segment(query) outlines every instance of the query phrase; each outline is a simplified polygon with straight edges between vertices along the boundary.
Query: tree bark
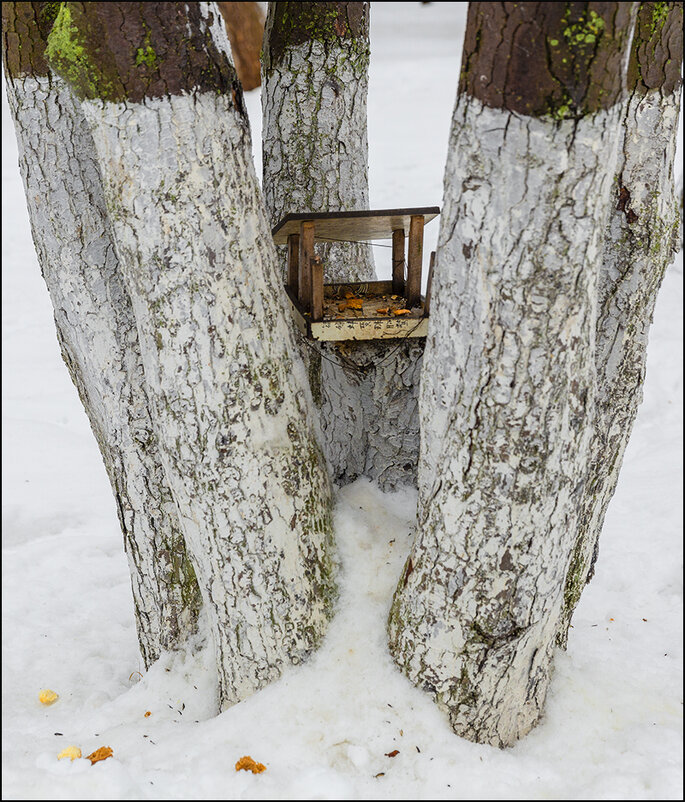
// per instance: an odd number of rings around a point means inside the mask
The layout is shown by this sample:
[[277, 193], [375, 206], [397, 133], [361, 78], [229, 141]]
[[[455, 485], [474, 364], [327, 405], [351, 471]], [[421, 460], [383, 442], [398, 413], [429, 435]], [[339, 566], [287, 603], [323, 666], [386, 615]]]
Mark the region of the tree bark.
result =
[[265, 16], [260, 3], [256, 2], [219, 2], [218, 5], [224, 19], [237, 74], [245, 91], [250, 91], [260, 86], [261, 82], [261, 65], [260, 54], [262, 45], [265, 20]]
[[80, 396], [97, 441], [112, 486], [130, 568], [139, 643], [146, 667], [161, 655], [161, 651], [181, 647], [194, 630], [201, 602], [193, 568], [188, 558], [174, 503], [162, 469], [157, 441], [153, 431], [132, 304], [122, 282], [95, 156], [93, 141], [79, 107], [63, 80], [51, 74], [44, 59], [45, 39], [54, 17], [46, 3], [3, 3], [3, 53], [9, 103], [12, 111], [19, 147], [19, 159], [35, 247], [54, 310], [55, 323], [62, 356]]
[[594, 327], [597, 279], [624, 98], [623, 77], [633, 29], [633, 3], [506, 4], [471, 3], [469, 9], [458, 100], [454, 114], [445, 177], [445, 195], [433, 284], [430, 326], [422, 376], [418, 532], [394, 597], [389, 620], [390, 650], [396, 662], [415, 683], [432, 694], [459, 735], [478, 742], [507, 747], [530, 730], [540, 717], [549, 682], [555, 635], [585, 475], [594, 409]]
[[628, 72], [629, 98], [625, 108], [622, 135], [612, 194], [612, 210], [607, 223], [603, 262], [599, 277], [596, 331], [597, 409], [585, 486], [580, 503], [578, 531], [566, 582], [564, 604], [558, 638], [560, 645], [567, 646], [569, 623], [586, 583], [591, 579], [598, 552], [599, 537], [609, 502], [615, 491], [620, 469], [642, 396], [645, 375], [647, 339], [657, 296], [665, 271], [679, 247], [678, 212], [673, 173], [681, 87], [683, 3], [640, 3]]
[[[355, 210], [368, 209], [368, 155], [366, 101], [368, 92], [369, 38], [369, 3], [304, 3], [270, 2], [265, 32], [263, 68], [263, 192], [273, 226], [288, 213]], [[301, 351], [307, 365], [314, 400], [319, 410], [325, 451], [335, 482], [347, 483], [362, 475], [374, 478], [384, 490], [415, 482], [418, 457], [418, 392], [423, 343], [415, 340], [335, 344], [315, 343], [301, 338]], [[325, 282], [369, 281], [376, 279], [371, 247], [366, 244], [316, 244], [324, 263]], [[283, 268], [285, 276], [285, 248], [280, 248]]]
[[192, 555], [216, 647], [221, 706], [237, 702], [279, 676], [283, 664], [302, 660], [318, 645], [331, 615], [335, 594], [329, 480], [314, 428], [310, 397], [277, 273], [276, 256], [252, 163], [249, 127], [238, 80], [228, 57], [229, 47], [216, 4], [127, 3], [125, 16], [119, 3], [64, 3], [50, 35], [48, 51], [55, 66], [79, 94], [93, 135], [124, 278], [132, 299], [162, 459]]
[[[271, 222], [274, 226], [288, 213], [365, 210], [369, 208], [367, 114], [369, 43], [369, 3], [355, 2], [269, 2], [264, 39], [262, 107], [263, 114], [263, 193]], [[342, 243], [319, 246], [326, 282], [366, 281], [376, 279], [370, 245]], [[285, 248], [280, 248], [281, 258], [285, 276]]]

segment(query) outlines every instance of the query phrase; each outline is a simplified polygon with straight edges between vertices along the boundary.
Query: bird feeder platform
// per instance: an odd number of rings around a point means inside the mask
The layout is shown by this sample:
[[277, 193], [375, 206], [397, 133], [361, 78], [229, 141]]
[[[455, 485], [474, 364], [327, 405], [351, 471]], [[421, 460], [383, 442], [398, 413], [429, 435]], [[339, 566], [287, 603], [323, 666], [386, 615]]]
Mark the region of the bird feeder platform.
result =
[[[423, 256], [423, 226], [439, 215], [439, 207], [324, 213], [288, 214], [272, 231], [276, 245], [288, 245], [288, 278], [286, 290], [297, 326], [306, 337], [322, 341], [367, 340], [413, 337], [425, 337], [427, 333], [433, 258], [432, 253], [426, 297], [420, 294]], [[392, 281], [361, 282], [338, 284], [323, 284], [323, 264], [315, 252], [315, 242], [370, 242], [382, 239], [392, 240]]]

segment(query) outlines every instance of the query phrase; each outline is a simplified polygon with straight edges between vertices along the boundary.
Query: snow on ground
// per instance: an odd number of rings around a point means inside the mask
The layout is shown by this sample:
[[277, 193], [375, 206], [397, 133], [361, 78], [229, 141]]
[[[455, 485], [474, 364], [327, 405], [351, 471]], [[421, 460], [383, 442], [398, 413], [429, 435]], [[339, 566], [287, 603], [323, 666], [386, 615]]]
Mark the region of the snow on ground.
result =
[[[339, 611], [322, 648], [312, 660], [218, 717], [211, 656], [206, 649], [193, 657], [167, 656], [144, 674], [136, 643], [131, 592], [112, 496], [94, 439], [58, 352], [48, 297], [35, 259], [18, 175], [13, 128], [3, 108], [3, 799], [681, 799], [681, 638], [682, 256], [667, 272], [651, 332], [645, 397], [605, 527], [597, 572], [578, 609], [567, 654], [560, 652], [543, 722], [513, 749], [503, 751], [457, 739], [431, 701], [394, 669], [385, 646], [384, 626], [391, 596], [410, 543], [415, 493], [384, 494], [364, 480], [339, 492], [335, 520], [343, 567]], [[373, 57], [369, 109], [372, 208], [439, 204], [449, 122], [456, 90], [465, 4], [373, 3], [372, 11]], [[57, 753], [74, 743], [86, 754], [103, 745], [113, 747], [115, 757], [92, 766], [87, 760], [57, 761]], [[234, 762], [247, 753], [268, 767], [260, 776], [234, 770]], [[61, 694], [53, 707], [41, 707], [36, 696], [46, 686]], [[259, 140], [259, 93], [247, 98]]]

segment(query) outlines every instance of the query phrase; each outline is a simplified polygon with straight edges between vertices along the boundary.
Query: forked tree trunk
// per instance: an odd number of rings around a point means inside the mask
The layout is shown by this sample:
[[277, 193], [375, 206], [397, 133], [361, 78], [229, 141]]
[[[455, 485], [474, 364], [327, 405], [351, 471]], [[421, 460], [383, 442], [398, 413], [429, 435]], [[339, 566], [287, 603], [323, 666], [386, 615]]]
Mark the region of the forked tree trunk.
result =
[[260, 3], [256, 2], [218, 2], [219, 7], [224, 19], [237, 74], [245, 91], [250, 91], [260, 86], [261, 80], [261, 64], [260, 55], [262, 47], [265, 20], [265, 16]]
[[445, 177], [445, 195], [432, 295], [432, 314], [422, 376], [418, 533], [395, 594], [389, 620], [390, 649], [396, 662], [415, 683], [431, 693], [447, 714], [457, 735], [498, 746], [511, 745], [538, 721], [548, 688], [556, 628], [586, 470], [594, 404], [594, 322], [603, 237], [623, 110], [625, 64], [633, 28], [633, 3], [471, 4], [469, 8], [458, 100], [453, 119]]
[[[273, 226], [287, 213], [368, 210], [367, 101], [369, 53], [369, 3], [352, 2], [296, 3], [270, 2], [264, 38], [263, 78], [263, 191]], [[419, 437], [418, 424], [418, 393], [423, 343], [415, 340], [336, 344], [306, 342], [301, 338], [301, 352], [306, 362], [314, 399], [320, 413], [324, 448], [335, 481], [345, 483], [362, 476], [372, 477], [385, 489], [416, 481]], [[324, 263], [325, 282], [369, 281], [376, 278], [369, 244], [316, 244]], [[283, 270], [286, 249], [280, 247]]]
[[596, 335], [597, 411], [584, 490], [580, 502], [579, 523], [571, 564], [567, 575], [563, 610], [558, 638], [561, 645], [566, 646], [571, 618], [585, 586], [593, 574], [605, 514], [616, 487], [623, 458], [643, 394], [647, 340], [657, 295], [666, 269], [678, 247], [678, 202], [675, 196], [673, 171], [679, 111], [682, 61], [683, 3], [640, 3], [628, 72], [629, 99], [626, 108], [604, 247], [604, 258], [599, 279]]
[[34, 242], [41, 268], [53, 305], [56, 329], [63, 359], [77, 388], [100, 449], [114, 494], [130, 569], [140, 647], [146, 667], [165, 650], [181, 646], [194, 629], [201, 602], [193, 568], [189, 560], [173, 500], [162, 469], [156, 437], [153, 433], [133, 309], [120, 275], [92, 139], [83, 116], [64, 81], [51, 74], [44, 59], [45, 39], [54, 18], [47, 3], [3, 3], [3, 52], [8, 94], [19, 146], [19, 158]]
[[329, 480], [314, 430], [310, 397], [278, 280], [275, 252], [252, 163], [249, 128], [237, 77], [228, 57], [228, 43], [216, 4], [127, 3], [124, 16], [118, 3], [64, 3], [50, 35], [48, 49], [52, 62], [83, 99], [82, 108], [91, 126], [124, 277], [133, 302], [156, 431], [166, 473], [193, 558], [216, 646], [221, 706], [239, 701], [278, 676], [284, 663], [303, 660], [320, 641], [332, 612], [334, 594]]

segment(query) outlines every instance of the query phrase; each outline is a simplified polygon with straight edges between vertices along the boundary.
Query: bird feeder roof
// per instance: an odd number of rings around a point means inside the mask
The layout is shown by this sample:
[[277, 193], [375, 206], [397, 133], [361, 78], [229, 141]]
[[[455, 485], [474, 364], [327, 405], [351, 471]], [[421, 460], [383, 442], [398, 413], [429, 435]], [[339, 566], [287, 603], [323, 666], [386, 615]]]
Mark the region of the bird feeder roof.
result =
[[429, 222], [441, 213], [439, 207], [420, 207], [414, 208], [358, 211], [288, 214], [271, 230], [276, 245], [286, 245], [290, 234], [299, 234], [301, 221], [311, 221], [315, 223], [314, 235], [316, 240], [329, 241], [369, 241], [381, 239], [392, 239], [393, 231], [402, 229], [406, 236], [409, 232], [411, 217], [419, 215], [424, 217], [424, 224]]

